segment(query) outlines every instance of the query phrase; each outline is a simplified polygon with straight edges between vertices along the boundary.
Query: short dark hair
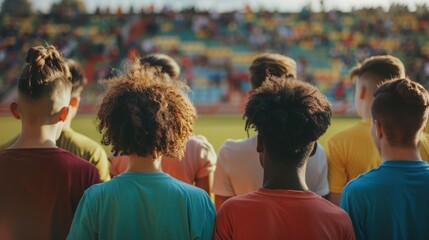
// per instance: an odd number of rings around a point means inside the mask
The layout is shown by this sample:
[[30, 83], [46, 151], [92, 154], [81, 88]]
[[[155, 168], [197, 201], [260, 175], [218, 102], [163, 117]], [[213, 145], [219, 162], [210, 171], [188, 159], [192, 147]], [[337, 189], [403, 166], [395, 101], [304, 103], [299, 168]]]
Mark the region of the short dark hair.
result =
[[291, 159], [300, 164], [312, 150], [313, 144], [328, 128], [332, 114], [330, 103], [320, 90], [309, 84], [299, 80], [293, 79], [286, 80], [285, 77], [276, 77], [272, 76], [265, 81], [250, 97], [246, 107], [244, 116], [246, 120], [245, 128], [247, 132], [251, 127], [258, 131], [258, 134], [263, 141], [268, 155], [275, 159]]
[[161, 72], [164, 73], [168, 74], [169, 76], [172, 80], [176, 80], [179, 78], [180, 74], [180, 68], [178, 64], [174, 59], [167, 55], [163, 54], [152, 54], [144, 57], [140, 59], [140, 63], [143, 64], [148, 64], [153, 67], [159, 67]]
[[429, 95], [425, 88], [418, 83], [414, 82], [407, 78], [403, 78], [384, 82], [378, 87], [374, 93], [374, 100], [371, 108], [373, 119], [379, 121], [385, 132], [388, 142], [393, 146], [400, 146], [409, 147], [416, 143], [416, 134], [426, 121], [428, 112], [429, 100]]
[[359, 77], [365, 73], [369, 72], [376, 75], [381, 78], [379, 82], [392, 79], [399, 78], [405, 78], [405, 68], [402, 62], [397, 58], [393, 56], [389, 55], [381, 55], [377, 56], [370, 57], [364, 60], [360, 68], [359, 73]]
[[97, 116], [99, 120], [98, 129], [102, 136], [102, 143], [106, 145], [112, 144], [112, 151], [115, 156], [119, 154], [125, 155], [134, 154], [141, 156], [154, 156], [158, 153], [169, 157], [182, 158], [187, 140], [193, 130], [193, 124], [196, 118], [196, 112], [188, 97], [182, 90], [183, 82], [179, 81], [171, 81], [157, 69], [146, 65], [142, 65], [137, 58], [133, 65], [123, 73], [108, 81], [108, 89], [101, 104]]
[[87, 78], [85, 77], [83, 69], [81, 65], [78, 61], [71, 59], [67, 59], [66, 62], [69, 68], [71, 74], [72, 88], [72, 94], [80, 93], [87, 84], [88, 82]]
[[250, 76], [250, 81], [252, 85], [253, 89], [260, 87], [267, 77], [271, 76], [275, 76], [279, 77], [284, 76], [287, 78], [297, 78], [296, 63], [293, 59], [286, 56], [280, 54], [270, 53], [264, 53], [255, 58], [251, 64], [249, 68]]

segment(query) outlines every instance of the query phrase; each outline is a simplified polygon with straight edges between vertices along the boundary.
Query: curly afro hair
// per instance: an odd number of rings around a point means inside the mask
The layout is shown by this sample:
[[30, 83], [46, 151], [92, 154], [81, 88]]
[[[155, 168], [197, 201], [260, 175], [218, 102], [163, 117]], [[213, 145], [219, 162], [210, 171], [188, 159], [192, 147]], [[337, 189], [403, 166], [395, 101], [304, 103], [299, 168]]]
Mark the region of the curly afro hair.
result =
[[285, 77], [277, 77], [271, 76], [251, 95], [245, 109], [246, 131], [253, 128], [257, 131], [260, 138], [263, 142], [268, 156], [274, 161], [283, 161], [287, 160], [299, 164], [310, 154], [313, 144], [327, 129], [330, 124], [332, 113], [330, 104], [327, 99], [318, 89], [311, 85], [302, 81], [295, 79], [290, 79], [286, 80]]
[[187, 87], [181, 81], [171, 81], [167, 75], [160, 72], [158, 68], [154, 68], [147, 65], [143, 65], [137, 60], [123, 73], [107, 81], [108, 88], [97, 114], [99, 132], [102, 133], [102, 143], [106, 145], [112, 144], [112, 150], [115, 157], [119, 154], [125, 155], [134, 154], [141, 156], [146, 156], [150, 154], [154, 157], [159, 154], [171, 157], [182, 158], [187, 140], [193, 130], [193, 124], [196, 118], [196, 112], [187, 95], [182, 90]]

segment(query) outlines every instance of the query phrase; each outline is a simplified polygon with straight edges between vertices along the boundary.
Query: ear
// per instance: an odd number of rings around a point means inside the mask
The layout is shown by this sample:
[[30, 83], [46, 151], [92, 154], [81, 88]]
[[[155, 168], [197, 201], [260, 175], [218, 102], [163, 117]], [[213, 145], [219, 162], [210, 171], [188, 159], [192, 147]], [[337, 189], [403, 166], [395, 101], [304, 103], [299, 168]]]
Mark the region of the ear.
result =
[[10, 103], [9, 108], [10, 112], [11, 112], [15, 119], [21, 119], [21, 118], [18, 108], [18, 103], [14, 101]]
[[80, 99], [78, 97], [74, 96], [72, 96], [70, 100], [70, 106], [75, 107], [77, 107], [80, 101]]
[[262, 139], [258, 133], [257, 138], [257, 149], [256, 149], [258, 153], [264, 152], [264, 145]]
[[311, 152], [310, 157], [315, 155], [317, 148], [317, 144], [318, 146], [317, 142], [314, 142], [313, 144], [313, 148]]
[[361, 100], [365, 98], [366, 93], [366, 89], [367, 90], [365, 86], [362, 86], [360, 89], [359, 99], [361, 99]]
[[63, 121], [64, 122], [68, 115], [69, 111], [69, 107], [68, 106], [66, 107], [61, 108], [61, 110], [59, 112], [59, 121]]
[[384, 135], [383, 129], [381, 123], [379, 121], [375, 120], [374, 121], [375, 133], [377, 138], [382, 138]]

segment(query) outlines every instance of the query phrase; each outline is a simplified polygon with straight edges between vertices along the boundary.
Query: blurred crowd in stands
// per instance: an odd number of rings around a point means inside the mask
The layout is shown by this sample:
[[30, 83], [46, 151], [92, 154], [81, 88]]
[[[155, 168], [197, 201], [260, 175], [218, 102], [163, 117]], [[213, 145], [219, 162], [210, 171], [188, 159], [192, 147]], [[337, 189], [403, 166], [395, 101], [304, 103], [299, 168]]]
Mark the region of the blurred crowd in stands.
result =
[[74, 58], [82, 63], [90, 84], [83, 96], [82, 106], [94, 106], [103, 89], [97, 80], [108, 78], [123, 68], [127, 61], [136, 55], [142, 56], [149, 53], [162, 52], [173, 57], [181, 64], [183, 77], [193, 89], [191, 97], [195, 104], [205, 111], [217, 111], [220, 104], [239, 106], [229, 111], [240, 112], [249, 88], [247, 81], [247, 67], [256, 54], [267, 51], [276, 52], [290, 56], [298, 62], [299, 78], [317, 86], [333, 101], [335, 111], [346, 114], [353, 112], [353, 85], [348, 76], [350, 69], [358, 62], [371, 55], [388, 53], [399, 57], [405, 63], [409, 77], [429, 87], [429, 13], [428, 6], [424, 5], [418, 6], [416, 11], [410, 12], [406, 6], [393, 4], [387, 12], [381, 8], [357, 9], [350, 12], [342, 12], [333, 10], [326, 12], [313, 12], [308, 7], [297, 13], [270, 12], [243, 7], [243, 10], [222, 13], [199, 11], [193, 8], [175, 11], [167, 7], [158, 12], [151, 6], [138, 10], [131, 8], [126, 11], [120, 8], [114, 10], [98, 8], [93, 14], [52, 7], [51, 13], [39, 13], [26, 16], [18, 16], [2, 13], [0, 17], [0, 102], [6, 103], [12, 95], [18, 73], [24, 62], [25, 50], [32, 46], [46, 42], [54, 45], [68, 58]]

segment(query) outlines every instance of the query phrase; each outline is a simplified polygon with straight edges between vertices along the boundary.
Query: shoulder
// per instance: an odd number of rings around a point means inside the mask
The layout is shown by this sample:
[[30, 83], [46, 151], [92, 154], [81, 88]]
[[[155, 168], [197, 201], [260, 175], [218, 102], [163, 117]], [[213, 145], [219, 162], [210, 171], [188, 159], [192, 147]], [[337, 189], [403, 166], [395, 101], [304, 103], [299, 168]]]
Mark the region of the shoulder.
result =
[[55, 150], [56, 154], [60, 155], [62, 159], [63, 159], [74, 164], [79, 165], [83, 164], [84, 165], [92, 165], [80, 157], [75, 155], [72, 153], [68, 151], [61, 148], [58, 148]]
[[203, 150], [207, 151], [214, 152], [213, 146], [212, 145], [207, 139], [207, 138], [201, 135], [196, 135], [189, 137], [189, 138], [187, 142], [186, 149], [188, 151], [191, 149], [199, 150]]
[[72, 129], [64, 129], [61, 135], [57, 142], [58, 147], [62, 148], [95, 164], [96, 164], [100, 161], [103, 162], [107, 162], [107, 155], [103, 147], [98, 143], [92, 139], [82, 134], [77, 132]]
[[359, 192], [364, 192], [369, 190], [367, 189], [373, 189], [373, 188], [377, 189], [378, 182], [376, 180], [378, 175], [379, 169], [375, 168], [376, 169], [372, 169], [367, 172], [360, 175], [354, 179], [347, 183], [343, 191], [347, 194]]
[[92, 172], [97, 172], [97, 169], [92, 164], [85, 160], [67, 151], [57, 147], [56, 152], [59, 156], [56, 156], [62, 159], [63, 164], [68, 166], [67, 167], [71, 170], [76, 170], [76, 172], [79, 172], [85, 174], [84, 172]]
[[336, 133], [327, 140], [327, 143], [332, 142], [338, 142], [350, 139], [350, 136], [357, 135], [366, 134], [367, 130], [371, 129], [370, 128], [370, 127], [362, 122], [359, 122], [348, 128], [343, 130]]
[[254, 136], [249, 138], [243, 139], [234, 140], [232, 139], [227, 139], [222, 145], [219, 149], [219, 153], [241, 153], [247, 151], [255, 151], [256, 153], [256, 149], [257, 143], [256, 136]]
[[84, 159], [66, 150], [59, 148], [58, 149], [63, 156], [68, 159], [74, 161], [72, 162], [76, 165], [93, 166], [93, 165]]
[[217, 164], [221, 165], [226, 167], [231, 164], [235, 165], [240, 164], [244, 161], [249, 162], [249, 159], [258, 159], [258, 155], [256, 150], [257, 144], [256, 136], [250, 138], [237, 140], [227, 139], [219, 149], [218, 153]]
[[196, 196], [205, 197], [207, 194], [207, 196], [209, 195], [205, 191], [200, 188], [196, 187], [192, 185], [181, 181], [174, 178], [171, 179], [171, 184], [174, 185], [175, 188], [187, 193], [191, 196]]
[[220, 209], [222, 211], [234, 211], [234, 212], [238, 211], [242, 211], [246, 209], [252, 209], [256, 206], [261, 202], [265, 202], [265, 199], [264, 199], [259, 196], [258, 197], [257, 191], [253, 191], [248, 193], [230, 198], [223, 203]]
[[322, 165], [326, 165], [327, 159], [325, 151], [321, 144], [317, 143], [316, 151], [313, 156], [310, 156], [309, 159], [309, 163], [317, 164]]
[[107, 182], [99, 183], [92, 185], [84, 191], [83, 199], [84, 199], [88, 202], [96, 203], [99, 202], [98, 200], [108, 199], [106, 197], [106, 193], [109, 193], [109, 189], [112, 188], [112, 185], [116, 185], [112, 182], [108, 181]]
[[202, 135], [192, 135], [194, 136], [190, 136], [188, 140], [188, 144], [193, 144], [198, 145], [209, 144], [209, 143], [206, 137]]
[[172, 178], [172, 182], [173, 188], [170, 188], [170, 191], [176, 191], [178, 195], [176, 195], [178, 199], [182, 199], [190, 205], [195, 206], [199, 206], [203, 208], [207, 208], [214, 209], [214, 206], [212, 201], [206, 191], [202, 190], [202, 189], [189, 184], [183, 182], [176, 179]]
[[315, 208], [314, 211], [317, 211], [321, 216], [325, 216], [325, 219], [329, 219], [329, 221], [336, 222], [340, 225], [346, 224], [347, 225], [350, 223], [350, 219], [348, 213], [343, 209], [329, 201], [319, 196], [316, 198], [312, 199], [312, 204]]
[[66, 129], [68, 130], [63, 130], [59, 140], [58, 141], [61, 145], [61, 142], [67, 142], [70, 144], [76, 145], [77, 147], [87, 149], [93, 149], [94, 151], [99, 149], [103, 149], [101, 145], [99, 144], [94, 140], [80, 133], [75, 131], [72, 129]]

